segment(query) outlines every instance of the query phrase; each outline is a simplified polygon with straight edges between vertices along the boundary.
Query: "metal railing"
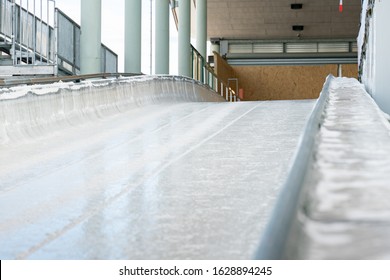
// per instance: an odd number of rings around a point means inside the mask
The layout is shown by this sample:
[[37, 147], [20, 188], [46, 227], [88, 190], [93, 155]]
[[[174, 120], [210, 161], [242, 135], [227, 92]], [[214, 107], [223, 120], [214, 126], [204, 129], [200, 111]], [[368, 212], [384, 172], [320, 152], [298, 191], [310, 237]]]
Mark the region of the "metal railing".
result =
[[90, 79], [108, 79], [124, 77], [140, 76], [144, 74], [122, 73], [99, 73], [95, 74], [73, 75], [52, 77], [35, 77], [37, 76], [29, 77], [16, 77], [5, 79], [0, 79], [0, 87], [4, 86], [8, 87], [11, 86], [20, 85], [49, 84], [59, 82], [71, 82], [78, 83]]
[[12, 2], [11, 2], [7, 0], [0, 0], [0, 44], [4, 45], [5, 44], [10, 44], [12, 39], [6, 37], [4, 34], [8, 34], [11, 35], [12, 33], [13, 28], [12, 21], [12, 11], [13, 7], [12, 6]]
[[[67, 74], [80, 74], [80, 26], [77, 24], [64, 13], [55, 7], [55, 0], [0, 0], [0, 51], [8, 54], [11, 58], [11, 66], [15, 68], [0, 68], [0, 73], [19, 74], [46, 74], [57, 75], [59, 70]], [[102, 43], [101, 48], [102, 59], [101, 72], [117, 72], [118, 64], [118, 58], [116, 54], [104, 45]], [[37, 70], [44, 68], [41, 66], [46, 66], [45, 70]], [[16, 69], [17, 73], [11, 73]]]
[[[60, 10], [56, 8], [57, 16], [59, 37], [58, 38], [58, 63], [60, 70], [70, 74], [80, 74], [80, 40], [81, 30], [80, 26], [64, 13]], [[118, 72], [118, 56], [111, 50], [103, 44], [101, 46], [101, 73], [114, 73]]]
[[[56, 73], [56, 53], [57, 41], [55, 8], [55, 0], [0, 0], [0, 39], [2, 51], [8, 52], [11, 56], [13, 66], [27, 66], [31, 65], [38, 66], [51, 66], [49, 71]], [[54, 28], [50, 27], [49, 21], [53, 24]]]
[[237, 90], [235, 91], [227, 84], [220, 78], [217, 75], [212, 67], [206, 62], [204, 57], [191, 45], [192, 53], [192, 78], [206, 85], [212, 89], [223, 97], [230, 102], [235, 102], [240, 101]]

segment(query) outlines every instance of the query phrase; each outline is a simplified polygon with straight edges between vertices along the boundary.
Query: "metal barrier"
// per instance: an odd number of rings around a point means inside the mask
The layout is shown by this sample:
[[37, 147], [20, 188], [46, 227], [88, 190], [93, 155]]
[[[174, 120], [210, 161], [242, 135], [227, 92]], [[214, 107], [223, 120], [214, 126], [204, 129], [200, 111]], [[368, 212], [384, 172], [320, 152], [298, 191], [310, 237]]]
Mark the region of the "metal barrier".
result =
[[[0, 74], [5, 75], [34, 75], [38, 74], [57, 75], [59, 70], [65, 74], [80, 74], [80, 26], [71, 19], [64, 13], [55, 7], [55, 0], [0, 0], [0, 52], [4, 52], [10, 56], [10, 61], [6, 63], [3, 61], [0, 70]], [[118, 58], [116, 54], [104, 45], [102, 44], [101, 48], [102, 58], [101, 72], [117, 72]]]
[[241, 100], [238, 97], [238, 92], [233, 90], [230, 86], [223, 82], [217, 75], [214, 71], [212, 67], [207, 63], [202, 55], [191, 45], [192, 53], [192, 78], [206, 85], [224, 97], [227, 101], [232, 102], [236, 102]]
[[[61, 70], [69, 74], [78, 75], [80, 74], [80, 40], [81, 30], [80, 26], [59, 9], [56, 9], [58, 22], [58, 31], [59, 35], [58, 40], [58, 63], [60, 70]], [[101, 48], [101, 73], [113, 73], [118, 72], [118, 56], [102, 43]]]
[[5, 34], [11, 35], [12, 33], [12, 4], [10, 1], [6, 0], [0, 0], [0, 44], [4, 46], [4, 44], [8, 44], [12, 43], [11, 39], [6, 37]]
[[57, 13], [58, 31], [61, 35], [58, 39], [58, 64], [60, 69], [66, 72], [74, 74], [80, 74], [80, 33], [80, 29], [76, 23], [64, 13], [61, 10], [57, 9]]
[[102, 63], [101, 70], [102, 73], [114, 73], [118, 72], [118, 55], [111, 50], [106, 46], [103, 43], [101, 46], [101, 59]]

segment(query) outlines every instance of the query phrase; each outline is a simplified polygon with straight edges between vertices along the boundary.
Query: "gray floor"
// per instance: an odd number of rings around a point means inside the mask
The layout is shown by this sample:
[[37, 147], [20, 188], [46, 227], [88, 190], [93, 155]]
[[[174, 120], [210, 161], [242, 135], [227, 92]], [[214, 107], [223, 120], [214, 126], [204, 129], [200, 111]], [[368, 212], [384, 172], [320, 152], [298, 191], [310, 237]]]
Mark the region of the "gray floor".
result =
[[248, 259], [253, 256], [279, 188], [284, 179], [298, 139], [314, 101], [276, 101], [270, 102], [213, 103], [202, 102], [162, 104], [140, 107], [95, 120], [65, 126], [41, 135], [21, 135], [19, 140], [0, 145], [0, 259]]

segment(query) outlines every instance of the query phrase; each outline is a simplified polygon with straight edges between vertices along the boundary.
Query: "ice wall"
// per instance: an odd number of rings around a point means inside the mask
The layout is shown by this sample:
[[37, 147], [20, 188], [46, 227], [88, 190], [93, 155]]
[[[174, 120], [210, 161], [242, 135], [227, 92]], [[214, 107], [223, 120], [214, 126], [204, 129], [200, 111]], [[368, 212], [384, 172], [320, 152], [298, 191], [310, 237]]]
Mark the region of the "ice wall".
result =
[[272, 216], [264, 232], [256, 257], [260, 259], [390, 259], [390, 243], [388, 238], [390, 231], [390, 213], [388, 205], [390, 175], [390, 133], [389, 116], [383, 112], [365, 90], [363, 85], [355, 79], [328, 77], [320, 96], [308, 121], [288, 176], [276, 203]]
[[390, 175], [390, 126], [385, 114], [378, 107], [359, 82], [354, 79], [342, 78], [335, 78], [330, 81], [329, 88], [329, 97], [323, 113], [323, 120], [319, 130], [315, 137], [315, 144], [312, 157], [312, 162], [307, 171], [299, 208], [296, 219], [296, 224], [290, 237], [289, 246], [285, 257], [291, 259], [390, 259], [390, 243], [388, 237], [390, 233], [390, 212], [388, 204]]
[[44, 134], [51, 133], [63, 127], [75, 125], [120, 113], [133, 108], [161, 103], [214, 101], [219, 102], [225, 101], [222, 97], [197, 82], [183, 77], [161, 76], [150, 76], [146, 77], [135, 77], [93, 81], [78, 83], [58, 83], [47, 85], [19, 86], [0, 90], [0, 143], [5, 144], [9, 142], [21, 141], [26, 138], [38, 137]]
[[378, 104], [386, 113], [390, 113], [390, 94], [389, 73], [388, 69], [390, 64], [390, 55], [388, 51], [390, 43], [390, 38], [388, 35], [388, 28], [390, 24], [390, 19], [388, 15], [390, 8], [390, 1], [385, 1], [365, 0], [362, 5], [361, 26], [358, 38], [359, 60], [359, 70], [362, 82], [366, 87], [366, 89], [372, 96]]

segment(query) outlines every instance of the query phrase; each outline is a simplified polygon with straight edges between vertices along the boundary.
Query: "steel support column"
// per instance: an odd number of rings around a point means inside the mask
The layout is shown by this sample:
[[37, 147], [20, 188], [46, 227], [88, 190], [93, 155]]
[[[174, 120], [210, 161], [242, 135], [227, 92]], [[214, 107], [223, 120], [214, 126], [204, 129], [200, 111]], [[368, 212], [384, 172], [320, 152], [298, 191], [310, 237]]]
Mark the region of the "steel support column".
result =
[[155, 64], [155, 74], [169, 74], [169, 11], [169, 0], [156, 0], [155, 3]]
[[207, 0], [197, 0], [196, 3], [196, 47], [198, 51], [203, 57], [204, 58], [206, 58], [207, 54]]
[[141, 73], [141, 21], [142, 7], [141, 0], [126, 0], [125, 3], [125, 66], [125, 73]]
[[342, 77], [342, 64], [338, 64], [337, 69], [337, 73], [338, 77]]
[[86, 74], [99, 73], [101, 72], [101, 0], [81, 0], [81, 25], [80, 48], [80, 68], [82, 74]]
[[178, 69], [179, 75], [190, 77], [191, 75], [191, 68], [190, 64], [191, 54], [190, 29], [191, 16], [191, 12], [190, 0], [179, 0], [179, 28], [178, 33], [179, 31], [178, 38], [178, 64], [179, 62]]

